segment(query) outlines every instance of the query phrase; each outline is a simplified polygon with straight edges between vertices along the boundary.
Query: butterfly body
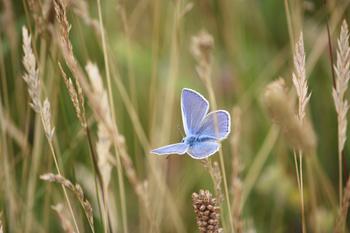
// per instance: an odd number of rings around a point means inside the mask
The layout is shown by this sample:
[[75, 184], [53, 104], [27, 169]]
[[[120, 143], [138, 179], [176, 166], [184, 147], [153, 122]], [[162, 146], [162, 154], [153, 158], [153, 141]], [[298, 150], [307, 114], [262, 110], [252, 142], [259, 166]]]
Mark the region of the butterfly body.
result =
[[191, 147], [196, 144], [198, 143], [212, 141], [216, 141], [216, 138], [207, 136], [195, 135], [190, 135], [192, 136], [188, 136], [183, 139], [182, 142], [186, 144], [190, 147]]
[[230, 132], [230, 116], [228, 112], [223, 110], [215, 111], [208, 113], [209, 107], [209, 103], [202, 95], [195, 91], [187, 88], [182, 89], [181, 106], [184, 129], [186, 135], [180, 143], [172, 144], [150, 151], [151, 153], [159, 155], [180, 154], [188, 154], [195, 159], [201, 159], [206, 158], [218, 151], [220, 147], [219, 142], [227, 137]]

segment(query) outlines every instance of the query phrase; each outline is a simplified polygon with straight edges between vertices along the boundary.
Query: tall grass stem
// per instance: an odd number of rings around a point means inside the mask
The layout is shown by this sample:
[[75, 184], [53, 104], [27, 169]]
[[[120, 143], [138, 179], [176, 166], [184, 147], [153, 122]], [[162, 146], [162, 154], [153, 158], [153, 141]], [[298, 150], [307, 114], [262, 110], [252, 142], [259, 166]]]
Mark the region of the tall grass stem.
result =
[[[116, 119], [115, 115], [114, 102], [112, 93], [111, 80], [110, 74], [108, 57], [106, 41], [102, 15], [101, 4], [101, 0], [97, 0], [98, 13], [101, 35], [103, 51], [104, 61], [106, 73], [107, 81], [108, 94], [109, 98], [109, 102], [111, 106], [112, 117], [113, 123], [113, 127], [116, 128]], [[122, 173], [122, 168], [119, 155], [115, 144], [114, 142], [115, 153], [116, 151], [117, 163], [117, 169], [119, 185], [120, 198], [121, 202], [121, 208], [123, 225], [123, 229], [124, 233], [128, 233], [127, 218], [126, 204], [125, 191], [125, 187], [123, 178]]]

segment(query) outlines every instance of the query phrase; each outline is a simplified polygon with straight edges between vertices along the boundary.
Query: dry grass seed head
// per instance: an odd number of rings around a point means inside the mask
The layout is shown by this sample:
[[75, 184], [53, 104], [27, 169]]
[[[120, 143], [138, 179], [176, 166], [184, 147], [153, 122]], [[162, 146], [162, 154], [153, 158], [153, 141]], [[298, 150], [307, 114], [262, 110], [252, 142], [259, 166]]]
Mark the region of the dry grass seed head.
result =
[[316, 138], [315, 134], [311, 125], [308, 121], [302, 122], [295, 116], [291, 99], [287, 94], [285, 83], [283, 79], [280, 79], [271, 83], [266, 87], [263, 98], [263, 101], [267, 109], [268, 113], [271, 118], [281, 129], [287, 142], [295, 149], [304, 151], [308, 153], [314, 152], [316, 144]]
[[54, 133], [54, 129], [51, 125], [51, 117], [50, 104], [47, 98], [45, 99], [43, 104], [41, 103], [40, 96], [40, 87], [39, 72], [37, 68], [36, 60], [32, 50], [31, 43], [31, 37], [29, 34], [27, 29], [24, 27], [22, 28], [23, 42], [23, 51], [24, 49], [23, 63], [26, 73], [22, 76], [24, 80], [28, 86], [28, 92], [30, 96], [31, 100], [30, 106], [38, 113], [41, 113], [45, 132], [48, 139], [51, 141]]
[[72, 54], [72, 46], [69, 39], [69, 32], [71, 27], [70, 26], [67, 19], [66, 14], [66, 7], [65, 3], [61, 0], [54, 0], [54, 6], [59, 29], [59, 33], [60, 43], [62, 43], [62, 48], [65, 49], [68, 54]]
[[199, 31], [198, 35], [192, 37], [191, 42], [191, 46], [190, 50], [192, 54], [199, 64], [203, 62], [208, 63], [210, 62], [211, 52], [214, 46], [214, 40], [212, 36], [204, 30], [200, 32]]
[[305, 55], [303, 38], [303, 34], [301, 32], [299, 39], [296, 44], [294, 56], [294, 63], [295, 71], [292, 75], [292, 80], [296, 90], [299, 102], [298, 115], [298, 116], [301, 121], [304, 119], [305, 115], [305, 110], [306, 106], [309, 101], [311, 94], [308, 94], [308, 86], [306, 78], [305, 65]]
[[[76, 82], [78, 94], [83, 90], [86, 95], [88, 99], [92, 109], [97, 118], [101, 121], [106, 122], [106, 119], [104, 119], [104, 114], [100, 106], [100, 98], [96, 98], [96, 95], [92, 94], [93, 91], [82, 69], [78, 63], [74, 55], [72, 46], [69, 37], [70, 26], [67, 19], [66, 14], [66, 7], [62, 0], [54, 0], [54, 7], [56, 15], [56, 19], [58, 26], [58, 30], [53, 30], [52, 34], [61, 49], [62, 54], [67, 65], [72, 73], [73, 76], [76, 81], [79, 81], [79, 83]], [[83, 95], [79, 95], [81, 103], [83, 103]], [[113, 128], [108, 128], [110, 134], [113, 134]], [[109, 127], [108, 123], [105, 123], [106, 127]], [[83, 109], [84, 104], [80, 105]]]
[[217, 161], [214, 161], [213, 164], [213, 171], [214, 185], [216, 197], [218, 203], [222, 203], [224, 199], [224, 197], [221, 186], [222, 184], [222, 180], [221, 171], [219, 165]]
[[[99, 76], [97, 68], [95, 69], [93, 65], [89, 65], [86, 67], [92, 86], [87, 81], [84, 73], [78, 64], [74, 56], [69, 38], [69, 32], [70, 28], [66, 17], [65, 6], [60, 0], [54, 0], [57, 21], [59, 25], [59, 29], [58, 36], [54, 37], [59, 39], [58, 42], [67, 65], [71, 71], [75, 79], [79, 81], [83, 90], [87, 97], [96, 117], [101, 124], [103, 123], [108, 132], [110, 139], [114, 140], [121, 151], [120, 152], [123, 165], [125, 168], [128, 179], [132, 184], [138, 196], [143, 204], [145, 204], [142, 186], [137, 176], [133, 165], [124, 147], [125, 147], [123, 136], [119, 134], [115, 127], [113, 127], [113, 122], [109, 119], [111, 115], [107, 114], [107, 120], [106, 117], [106, 112], [100, 104], [100, 96], [96, 95], [96, 89], [99, 90], [103, 89], [102, 78], [94, 78]], [[108, 163], [104, 163], [102, 159], [101, 163], [106, 165], [107, 169], [102, 170], [108, 175], [105, 175], [105, 180], [109, 180], [108, 176], [109, 172]], [[113, 158], [103, 158], [109, 162]], [[78, 88], [78, 93], [82, 90]], [[53, 35], [57, 35], [54, 32]]]
[[85, 128], [87, 125], [85, 115], [84, 103], [84, 99], [82, 91], [78, 81], [76, 79], [76, 84], [77, 88], [75, 88], [73, 83], [71, 79], [67, 77], [66, 73], [64, 72], [62, 67], [60, 63], [59, 62], [59, 67], [65, 84], [67, 88], [77, 116], [80, 122], [82, 127]]
[[31, 99], [31, 101], [30, 106], [35, 110], [33, 111], [39, 112], [41, 111], [40, 88], [39, 72], [37, 68], [36, 61], [36, 59], [32, 50], [31, 43], [31, 36], [30, 36], [26, 27], [22, 27], [23, 45], [24, 56], [23, 57], [23, 64], [26, 72], [25, 73], [22, 77], [27, 84], [28, 86], [28, 92]]
[[79, 101], [81, 109], [81, 114], [82, 112], [81, 118], [82, 116], [82, 122], [84, 125], [85, 126], [87, 125], [86, 121], [85, 112], [85, 103], [83, 91], [78, 80], [76, 78], [76, 83], [75, 81], [76, 86], [77, 94], [78, 92]]
[[203, 30], [197, 35], [192, 37], [190, 50], [197, 63], [196, 70], [200, 79], [204, 82], [206, 82], [209, 80], [211, 71], [211, 56], [214, 45], [214, 40], [213, 38], [210, 34]]
[[[73, 50], [71, 43], [69, 39], [70, 26], [67, 19], [66, 14], [66, 7], [62, 0], [54, 0], [54, 6], [58, 30], [52, 30], [51, 32], [53, 37], [56, 41], [60, 48], [66, 64], [69, 68], [73, 76], [76, 81], [76, 86], [78, 95], [81, 105], [81, 111], [84, 112], [84, 98], [82, 92], [83, 90], [88, 99], [93, 111], [97, 118], [105, 120], [101, 111], [99, 103], [100, 98], [94, 98], [94, 95], [90, 94], [93, 92], [83, 70], [78, 63], [74, 55]], [[109, 130], [111, 134], [112, 133], [110, 128]]]
[[100, 108], [106, 122], [98, 121], [98, 141], [96, 145], [96, 149], [98, 157], [98, 165], [102, 175], [104, 181], [104, 185], [107, 187], [110, 181], [111, 175], [112, 166], [110, 163], [110, 157], [112, 157], [111, 152], [110, 154], [110, 149], [112, 145], [112, 141], [106, 125], [107, 123], [111, 129], [113, 126], [111, 115], [111, 111], [109, 105], [107, 93], [103, 86], [103, 82], [98, 69], [96, 65], [89, 62], [86, 66], [86, 70], [90, 79], [91, 84], [93, 88], [95, 99], [100, 98]]
[[216, 197], [218, 203], [221, 203], [224, 199], [224, 198], [221, 186], [222, 182], [222, 179], [220, 167], [218, 163], [219, 162], [214, 161], [212, 164], [212, 161], [207, 158], [205, 159], [201, 159], [200, 161], [204, 168], [207, 169], [212, 179]]
[[62, 185], [71, 191], [76, 197], [79, 201], [84, 210], [84, 211], [89, 222], [93, 225], [93, 211], [92, 207], [90, 203], [85, 197], [84, 193], [80, 185], [76, 184], [74, 185], [71, 181], [60, 175], [58, 175], [51, 173], [47, 173], [42, 175], [41, 174], [40, 178], [45, 181], [57, 183]]
[[348, 26], [345, 20], [342, 23], [340, 35], [338, 40], [337, 61], [336, 65], [334, 67], [335, 72], [336, 76], [336, 85], [332, 93], [334, 101], [338, 119], [339, 151], [343, 151], [346, 139], [347, 123], [347, 114], [349, 107], [348, 102], [345, 98], [345, 93], [347, 89], [350, 76], [349, 61], [350, 56], [349, 39], [349, 35]]
[[30, 15], [33, 17], [36, 28], [40, 34], [41, 33], [45, 30], [45, 21], [43, 17], [43, 13], [41, 5], [41, 2], [36, 0], [27, 0], [28, 7], [30, 12]]
[[46, 135], [49, 141], [52, 141], [54, 133], [54, 129], [51, 124], [51, 115], [50, 104], [47, 98], [44, 101], [42, 111], [42, 116], [44, 128]]

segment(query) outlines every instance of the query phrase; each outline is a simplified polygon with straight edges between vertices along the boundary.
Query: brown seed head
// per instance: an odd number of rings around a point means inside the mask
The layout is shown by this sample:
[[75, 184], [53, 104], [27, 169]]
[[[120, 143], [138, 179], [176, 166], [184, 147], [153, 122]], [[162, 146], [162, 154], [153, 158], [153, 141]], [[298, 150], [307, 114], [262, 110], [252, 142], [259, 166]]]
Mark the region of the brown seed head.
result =
[[206, 233], [210, 232], [215, 233], [221, 232], [222, 230], [220, 227], [220, 207], [218, 206], [216, 198], [213, 198], [212, 194], [207, 190], [200, 190], [199, 193], [193, 193], [192, 196], [192, 202], [194, 210], [196, 217], [196, 221], [200, 232], [202, 233]]
[[266, 107], [271, 118], [281, 129], [287, 142], [291, 145], [294, 149], [301, 150], [307, 153], [313, 153], [315, 149], [316, 145], [316, 137], [310, 122], [305, 119], [302, 123], [295, 114], [294, 111], [292, 100], [288, 95], [284, 80], [280, 79], [271, 83], [266, 87], [263, 98]]

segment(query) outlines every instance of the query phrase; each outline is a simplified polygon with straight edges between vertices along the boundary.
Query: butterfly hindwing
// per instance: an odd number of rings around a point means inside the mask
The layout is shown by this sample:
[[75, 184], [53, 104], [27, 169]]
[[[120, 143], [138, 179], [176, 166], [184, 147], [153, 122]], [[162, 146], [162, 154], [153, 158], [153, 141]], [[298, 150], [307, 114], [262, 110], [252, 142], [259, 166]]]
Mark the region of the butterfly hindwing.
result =
[[189, 148], [187, 153], [193, 158], [196, 159], [203, 159], [208, 157], [213, 154], [219, 150], [220, 144], [214, 141], [208, 141], [204, 142], [200, 142], [196, 143], [190, 147]]
[[209, 113], [202, 121], [198, 130], [196, 133], [198, 135], [210, 137], [212, 137], [218, 140], [221, 140], [227, 137], [230, 132], [230, 123], [231, 125], [230, 115], [227, 111], [221, 110], [217, 110], [219, 111], [214, 111]]
[[186, 135], [192, 135], [199, 129], [200, 125], [200, 124], [205, 117], [207, 113], [209, 108], [209, 104], [207, 100], [200, 94], [190, 89], [184, 88], [182, 91], [181, 102], [182, 116], [184, 128]]
[[188, 146], [184, 143], [175, 143], [177, 144], [172, 144], [155, 149], [151, 151], [151, 153], [159, 155], [179, 154], [184, 154], [187, 152], [188, 148]]

